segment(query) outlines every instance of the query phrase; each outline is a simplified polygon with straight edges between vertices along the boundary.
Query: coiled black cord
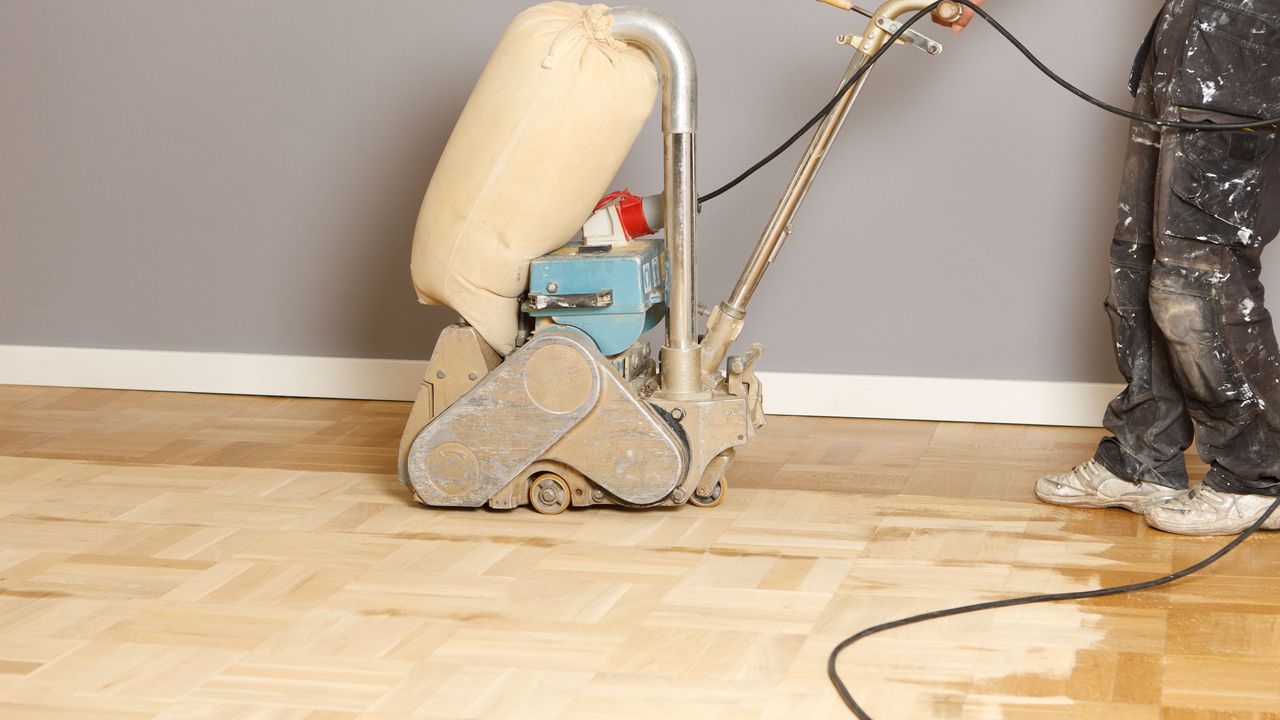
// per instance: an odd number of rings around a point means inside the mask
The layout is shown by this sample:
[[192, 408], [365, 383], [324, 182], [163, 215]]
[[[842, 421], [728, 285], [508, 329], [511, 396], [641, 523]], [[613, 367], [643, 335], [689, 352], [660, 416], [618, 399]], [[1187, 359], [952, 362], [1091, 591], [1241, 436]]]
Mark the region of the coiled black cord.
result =
[[[1132, 112], [1103, 101], [1073, 85], [1048, 67], [1015, 36], [972, 0], [951, 0], [973, 10], [1026, 57], [1033, 65], [1054, 82], [1083, 100], [1110, 113], [1136, 121], [1160, 127], [1198, 131], [1233, 131], [1273, 127], [1280, 123], [1280, 118], [1241, 123], [1201, 123], [1165, 120]], [[869, 57], [865, 65], [853, 74], [826, 105], [780, 146], [726, 184], [698, 198], [699, 205], [706, 203], [731, 190], [784, 153], [827, 116], [844, 95], [850, 91], [854, 86], [910, 28], [933, 12], [944, 0], [937, 0], [914, 15], [895, 31], [878, 51]]]
[[931, 620], [994, 609], [1049, 602], [1095, 598], [1155, 588], [1171, 583], [1201, 570], [1216, 562], [1249, 538], [1280, 508], [1279, 497], [1253, 525], [1211, 556], [1189, 567], [1158, 579], [1120, 586], [1094, 590], [1040, 595], [987, 602], [930, 612], [874, 626], [861, 631], [838, 644], [829, 656], [828, 665], [828, 676], [845, 705], [859, 720], [872, 720], [871, 716], [858, 704], [838, 674], [836, 666], [839, 655], [850, 646], [867, 637], [886, 631]]

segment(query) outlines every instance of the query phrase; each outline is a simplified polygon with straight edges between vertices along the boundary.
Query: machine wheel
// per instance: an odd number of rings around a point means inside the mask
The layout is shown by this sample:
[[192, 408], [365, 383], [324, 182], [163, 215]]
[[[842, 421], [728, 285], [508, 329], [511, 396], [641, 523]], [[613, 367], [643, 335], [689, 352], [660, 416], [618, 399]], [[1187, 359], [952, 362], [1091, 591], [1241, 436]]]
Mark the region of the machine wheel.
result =
[[712, 508], [717, 506], [723, 501], [728, 488], [727, 478], [721, 477], [711, 489], [709, 496], [704, 497], [699, 495], [695, 492], [689, 497], [689, 503], [701, 508]]
[[529, 490], [529, 501], [534, 510], [545, 515], [555, 515], [559, 514], [569, 507], [571, 500], [570, 488], [564, 479], [553, 473], [540, 473], [530, 481]]

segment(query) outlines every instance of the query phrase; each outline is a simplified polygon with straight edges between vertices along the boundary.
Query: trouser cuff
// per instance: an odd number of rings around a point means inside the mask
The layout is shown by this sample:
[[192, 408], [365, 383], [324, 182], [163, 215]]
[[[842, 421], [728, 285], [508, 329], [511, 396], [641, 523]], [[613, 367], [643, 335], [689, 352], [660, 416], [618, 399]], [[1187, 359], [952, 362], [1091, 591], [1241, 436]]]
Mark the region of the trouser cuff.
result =
[[1184, 458], [1180, 455], [1174, 459], [1161, 462], [1144, 459], [1122, 447], [1116, 438], [1109, 437], [1102, 440], [1095, 455], [1094, 459], [1118, 477], [1135, 482], [1141, 481], [1148, 482], [1183, 491], [1189, 487], [1189, 481]]
[[1214, 462], [1205, 478], [1204, 484], [1212, 489], [1226, 493], [1259, 495], [1273, 497], [1280, 497], [1280, 479], [1266, 477], [1253, 480], [1243, 479]]

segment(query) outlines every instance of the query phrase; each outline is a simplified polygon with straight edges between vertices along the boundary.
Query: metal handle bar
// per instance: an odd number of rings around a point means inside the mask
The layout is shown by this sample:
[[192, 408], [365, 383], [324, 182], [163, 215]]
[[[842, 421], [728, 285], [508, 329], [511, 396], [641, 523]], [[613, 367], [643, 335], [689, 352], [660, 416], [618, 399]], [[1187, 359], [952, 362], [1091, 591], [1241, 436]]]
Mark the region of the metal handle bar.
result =
[[[934, 0], [887, 0], [874, 13], [840, 85], [844, 88], [860, 72], [859, 79], [842, 94], [815, 131], [812, 140], [744, 269], [730, 297], [716, 308], [707, 322], [707, 333], [701, 344], [701, 371], [705, 376], [716, 373], [731, 344], [737, 337], [744, 323], [747, 306], [766, 271], [791, 233], [791, 222], [798, 211], [868, 76], [863, 67], [894, 33], [879, 27], [883, 22], [895, 22], [903, 15], [929, 8]], [[944, 21], [953, 22], [963, 16], [963, 8], [956, 3], [943, 1], [933, 10], [936, 16], [948, 5]], [[852, 3], [847, 0], [819, 0], [824, 3], [852, 10]]]

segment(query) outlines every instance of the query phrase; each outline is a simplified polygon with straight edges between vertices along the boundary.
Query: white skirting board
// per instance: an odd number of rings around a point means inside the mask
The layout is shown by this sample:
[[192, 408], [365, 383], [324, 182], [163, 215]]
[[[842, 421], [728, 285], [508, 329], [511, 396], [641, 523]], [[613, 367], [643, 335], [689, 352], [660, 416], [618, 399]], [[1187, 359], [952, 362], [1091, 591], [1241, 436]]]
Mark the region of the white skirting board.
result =
[[[0, 384], [126, 389], [206, 393], [412, 401], [423, 373], [422, 361], [241, 354], [0, 345]], [[1099, 426], [1105, 404], [1121, 389], [1118, 385], [1095, 383], [933, 378], [778, 372], [761, 372], [766, 410], [769, 414], [1073, 426]]]

